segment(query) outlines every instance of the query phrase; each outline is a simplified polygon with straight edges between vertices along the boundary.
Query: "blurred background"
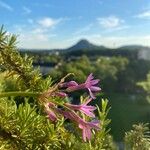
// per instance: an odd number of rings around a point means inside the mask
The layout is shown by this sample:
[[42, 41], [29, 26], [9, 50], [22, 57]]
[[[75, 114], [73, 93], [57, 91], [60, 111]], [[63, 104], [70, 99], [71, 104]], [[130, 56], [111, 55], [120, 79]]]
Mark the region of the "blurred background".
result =
[[[141, 122], [146, 122], [150, 123], [150, 99], [148, 94], [150, 93], [150, 48], [150, 0], [128, 0], [124, 1], [116, 0], [71, 0], [67, 1], [61, 0], [38, 0], [34, 1], [24, 0], [18, 1], [20, 0], [0, 0], [0, 25], [4, 25], [8, 32], [9, 33], [17, 34], [18, 42], [17, 46], [22, 55], [28, 55], [32, 57], [34, 61], [33, 64], [35, 68], [39, 67], [44, 78], [49, 75], [53, 78], [54, 82], [58, 81], [62, 77], [71, 72], [75, 73], [74, 79], [80, 83], [84, 82], [87, 76], [92, 72], [96, 78], [101, 80], [100, 85], [102, 90], [98, 97], [94, 102], [95, 104], [100, 102], [101, 98], [108, 98], [111, 109], [109, 114], [109, 118], [112, 119], [111, 126], [111, 132], [114, 137], [115, 141], [121, 142], [124, 135], [124, 132], [130, 130], [133, 124]], [[76, 93], [73, 98], [73, 103], [79, 103], [79, 93]], [[3, 74], [1, 74], [0, 80], [3, 80]]]

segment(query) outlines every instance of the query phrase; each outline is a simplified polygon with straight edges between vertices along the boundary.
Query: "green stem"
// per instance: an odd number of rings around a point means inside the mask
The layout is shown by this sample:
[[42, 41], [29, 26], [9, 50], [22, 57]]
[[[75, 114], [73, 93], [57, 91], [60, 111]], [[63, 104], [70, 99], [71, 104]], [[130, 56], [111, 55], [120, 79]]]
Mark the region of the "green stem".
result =
[[37, 92], [25, 92], [19, 91], [16, 91], [12, 92], [6, 92], [0, 93], [0, 98], [4, 97], [15, 96], [25, 96], [23, 97], [27, 96], [32, 97], [36, 97], [40, 96], [41, 93]]
[[[0, 93], [0, 98], [4, 97], [15, 96], [20, 96], [27, 97], [25, 96], [33, 97], [37, 97], [41, 95], [43, 93], [37, 92], [27, 92], [19, 91], [16, 91], [12, 92], [6, 92]], [[49, 101], [52, 102], [59, 106], [61, 106], [70, 111], [76, 115], [76, 113], [68, 107], [65, 105], [52, 100]]]

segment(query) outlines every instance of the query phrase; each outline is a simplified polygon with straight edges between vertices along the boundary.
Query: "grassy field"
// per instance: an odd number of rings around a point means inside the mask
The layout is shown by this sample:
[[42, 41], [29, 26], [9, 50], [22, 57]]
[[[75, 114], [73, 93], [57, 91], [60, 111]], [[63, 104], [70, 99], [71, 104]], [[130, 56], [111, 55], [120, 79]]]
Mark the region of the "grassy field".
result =
[[115, 141], [122, 141], [124, 136], [125, 131], [129, 131], [132, 127], [133, 124], [136, 124], [142, 122], [147, 123], [145, 122], [150, 123], [150, 104], [147, 103], [144, 96], [140, 95], [134, 95], [115, 93], [111, 94], [108, 94], [108, 95], [104, 97], [108, 98], [111, 109], [109, 115], [109, 117], [112, 121], [110, 126], [111, 128], [111, 133], [114, 137]]

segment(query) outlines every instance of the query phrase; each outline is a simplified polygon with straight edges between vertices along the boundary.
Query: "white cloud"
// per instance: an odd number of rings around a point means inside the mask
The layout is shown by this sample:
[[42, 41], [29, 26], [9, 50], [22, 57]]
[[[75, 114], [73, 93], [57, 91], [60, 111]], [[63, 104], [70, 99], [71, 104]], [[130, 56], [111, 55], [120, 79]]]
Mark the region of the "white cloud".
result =
[[30, 31], [25, 31], [27, 32], [22, 32], [18, 37], [19, 42], [18, 46], [24, 48], [35, 48], [39, 49], [46, 48], [52, 48], [51, 41], [53, 41], [53, 38], [57, 36], [56, 34], [48, 33], [34, 33]]
[[107, 29], [116, 28], [122, 25], [123, 22], [124, 24], [124, 20], [121, 19], [115, 16], [108, 16], [110, 17], [105, 17], [99, 18], [97, 19], [99, 24], [103, 27]]
[[150, 10], [146, 10], [148, 11], [145, 11], [135, 16], [135, 17], [143, 19], [150, 19]]
[[24, 6], [23, 8], [24, 14], [30, 14], [32, 12], [30, 8], [29, 10], [29, 8]]
[[8, 10], [9, 11], [13, 11], [14, 10], [11, 6], [6, 3], [2, 1], [0, 1], [0, 7], [1, 7]]
[[19, 43], [18, 42], [18, 47], [25, 48], [36, 48], [40, 49], [45, 48], [51, 48], [55, 45], [50, 42], [57, 36], [57, 35], [49, 30], [49, 28], [41, 28], [40, 26], [33, 24], [31, 24], [30, 28], [29, 26], [21, 25], [17, 25], [13, 26], [12, 30], [12, 34], [13, 33], [18, 35], [18, 39]]
[[58, 24], [62, 19], [54, 19], [52, 18], [47, 17], [43, 18], [39, 20], [38, 21], [39, 25], [40, 25], [45, 28], [50, 28]]
[[[28, 18], [27, 21], [28, 24], [24, 25], [17, 25], [13, 26], [12, 31], [12, 33], [19, 35], [18, 38], [19, 42], [18, 46], [24, 48], [50, 48], [59, 46], [59, 42], [54, 42], [55, 37], [57, 37], [57, 33], [56, 35], [55, 30], [51, 30], [53, 26], [54, 27], [59, 23], [63, 21], [65, 21], [69, 19], [67, 18], [61, 18], [55, 19], [47, 17], [46, 17], [39, 20], [35, 20], [31, 18]], [[57, 45], [53, 44], [56, 43], [57, 43]], [[49, 42], [53, 41], [52, 43]]]

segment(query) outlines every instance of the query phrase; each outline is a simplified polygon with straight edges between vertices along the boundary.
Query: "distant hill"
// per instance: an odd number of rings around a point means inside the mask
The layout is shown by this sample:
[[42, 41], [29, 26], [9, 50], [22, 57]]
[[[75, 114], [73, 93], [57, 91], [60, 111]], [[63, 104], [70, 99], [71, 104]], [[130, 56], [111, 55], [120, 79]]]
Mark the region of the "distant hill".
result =
[[132, 58], [136, 58], [150, 60], [150, 47], [143, 46], [139, 45], [130, 45], [124, 46], [117, 48], [109, 48], [102, 46], [100, 46], [93, 44], [87, 40], [86, 39], [82, 39], [72, 46], [66, 49], [32, 49], [28, 50], [24, 49], [19, 50], [23, 53], [31, 53], [35, 54], [48, 55], [54, 53], [56, 54], [59, 53], [66, 55], [67, 57], [72, 56], [78, 57], [79, 56], [84, 54], [90, 57], [93, 56], [99, 55], [102, 56], [124, 56]]
[[123, 50], [126, 51], [124, 50], [134, 51], [138, 51], [138, 58], [141, 59], [150, 60], [150, 47], [143, 46], [139, 45], [129, 45], [127, 46], [123, 46], [117, 49], [121, 50], [119, 51]]
[[150, 48], [145, 46], [139, 45], [125, 45], [127, 46], [122, 46], [118, 49], [123, 49], [136, 50], [146, 49], [149, 48], [150, 50]]
[[89, 50], [94, 49], [94, 50], [97, 49], [107, 49], [103, 46], [98, 46], [91, 43], [85, 39], [83, 39], [79, 41], [74, 45], [72, 46], [67, 49], [64, 50], [68, 50], [70, 51], [74, 50], [85, 49]]
[[70, 48], [62, 49], [22, 49], [24, 48], [20, 49], [20, 51], [29, 52], [33, 52], [38, 53], [42, 51], [43, 52], [51, 52], [67, 50], [68, 51], [85, 49], [88, 50], [97, 50], [95, 49], [100, 50], [100, 49], [103, 50], [101, 49], [106, 50], [110, 49], [113, 50], [125, 50], [123, 49], [132, 50], [150, 50], [150, 47], [143, 46], [139, 45], [128, 45], [122, 46], [118, 48], [108, 48], [104, 46], [101, 45], [101, 46], [96, 45], [92, 43], [85, 39], [82, 39], [80, 40], [75, 44], [69, 47]]

